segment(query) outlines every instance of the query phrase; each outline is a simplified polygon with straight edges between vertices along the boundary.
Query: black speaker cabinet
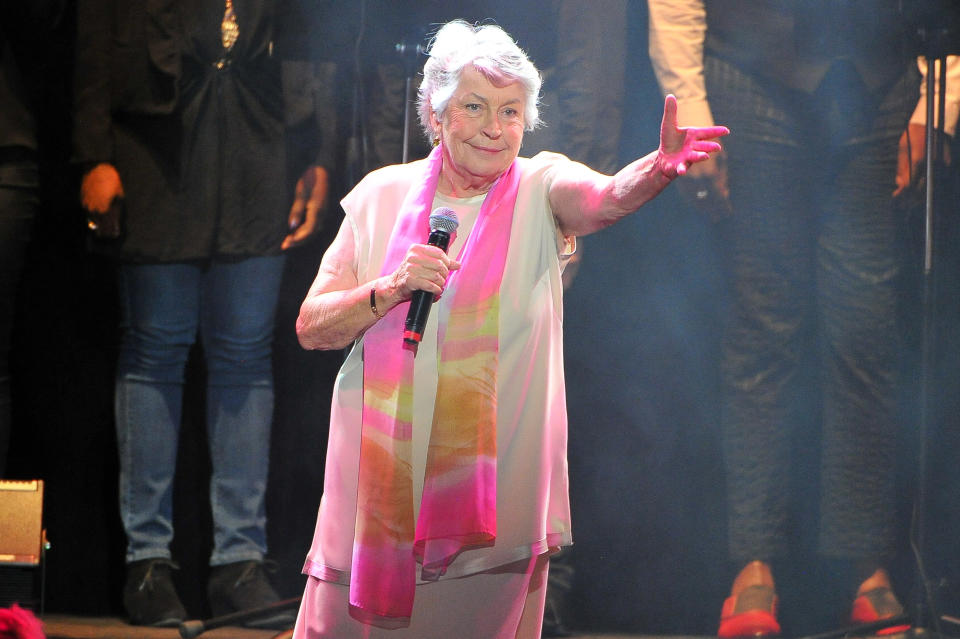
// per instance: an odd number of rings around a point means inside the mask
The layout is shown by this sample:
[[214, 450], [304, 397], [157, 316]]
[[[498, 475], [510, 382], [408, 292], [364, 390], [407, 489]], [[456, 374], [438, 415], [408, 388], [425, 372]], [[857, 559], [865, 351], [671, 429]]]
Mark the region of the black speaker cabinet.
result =
[[0, 607], [8, 607], [14, 603], [42, 614], [43, 590], [43, 558], [48, 545], [42, 523], [43, 480], [24, 481], [0, 480]]

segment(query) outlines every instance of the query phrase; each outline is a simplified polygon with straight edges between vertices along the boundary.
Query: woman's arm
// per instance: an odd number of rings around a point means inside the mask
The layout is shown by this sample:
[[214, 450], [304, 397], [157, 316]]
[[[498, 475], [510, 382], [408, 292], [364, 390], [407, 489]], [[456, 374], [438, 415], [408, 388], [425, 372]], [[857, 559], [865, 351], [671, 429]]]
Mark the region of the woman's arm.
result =
[[728, 134], [729, 130], [722, 126], [696, 127], [677, 127], [677, 99], [669, 94], [665, 100], [661, 128], [659, 149], [631, 163], [612, 176], [601, 174], [583, 165], [572, 163], [560, 170], [551, 184], [549, 194], [550, 204], [564, 234], [582, 236], [612, 225], [658, 195], [675, 177], [684, 175], [692, 164], [705, 160], [722, 148], [714, 139]]
[[[460, 267], [459, 262], [449, 257], [438, 247], [420, 244], [412, 245], [401, 263], [393, 273], [362, 283], [357, 279], [354, 236], [351, 225], [345, 221], [322, 259], [318, 274], [302, 304], [296, 327], [299, 342], [306, 349], [332, 350], [346, 347], [397, 305], [411, 298], [413, 290], [424, 290], [437, 295], [441, 293], [449, 272]], [[375, 310], [371, 303], [371, 291], [373, 291]]]

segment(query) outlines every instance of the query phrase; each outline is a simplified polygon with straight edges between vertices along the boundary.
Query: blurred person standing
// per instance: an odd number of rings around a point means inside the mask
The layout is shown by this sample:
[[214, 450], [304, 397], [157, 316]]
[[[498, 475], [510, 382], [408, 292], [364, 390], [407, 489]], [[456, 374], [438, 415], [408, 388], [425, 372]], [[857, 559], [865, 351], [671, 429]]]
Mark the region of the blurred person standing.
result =
[[[775, 636], [780, 633], [774, 565], [789, 555], [789, 522], [795, 512], [788, 496], [797, 430], [807, 425], [811, 399], [821, 410], [819, 528], [818, 551], [849, 579], [850, 601], [843, 602], [850, 622], [861, 623], [894, 617], [903, 612], [886, 570], [895, 550], [896, 398], [900, 333], [896, 318], [898, 274], [901, 267], [893, 193], [906, 178], [898, 176], [898, 144], [918, 101], [919, 78], [913, 53], [906, 47], [908, 23], [894, 0], [849, 1], [650, 0], [650, 55], [663, 92], [678, 95], [680, 124], [710, 125], [715, 115], [735, 132], [717, 157], [695, 166], [680, 187], [692, 203], [722, 222], [732, 298], [722, 337], [720, 418], [727, 477], [729, 552], [737, 574], [721, 612], [719, 637]], [[808, 357], [815, 361], [817, 398], [803, 393]]]
[[[122, 335], [115, 389], [115, 413], [120, 461], [120, 511], [127, 538], [124, 604], [132, 624], [175, 627], [187, 616], [172, 581], [173, 485], [188, 352], [199, 338], [206, 363], [206, 424], [212, 467], [209, 496], [214, 528], [207, 595], [214, 616], [264, 606], [278, 599], [263, 566], [267, 552], [265, 500], [274, 399], [271, 357], [275, 312], [286, 251], [307, 241], [321, 227], [333, 146], [331, 88], [315, 70], [311, 51], [327, 4], [259, 0], [78, 1], [74, 157], [84, 170], [80, 196], [97, 249], [118, 261]], [[303, 172], [293, 197], [288, 191], [286, 130], [313, 118], [321, 133], [316, 161]], [[280, 613], [249, 625], [284, 626], [292, 623], [292, 614]]]

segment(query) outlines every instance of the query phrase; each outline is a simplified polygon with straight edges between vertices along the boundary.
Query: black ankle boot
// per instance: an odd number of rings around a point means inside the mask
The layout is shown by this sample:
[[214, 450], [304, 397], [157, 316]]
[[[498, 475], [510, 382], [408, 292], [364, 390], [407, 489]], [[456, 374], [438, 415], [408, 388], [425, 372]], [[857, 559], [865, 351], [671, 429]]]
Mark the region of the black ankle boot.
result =
[[[238, 612], [243, 612], [263, 608], [278, 602], [279, 596], [270, 584], [264, 562], [250, 560], [238, 562], [212, 567], [207, 587], [208, 600], [214, 617]], [[296, 611], [291, 609], [267, 612], [244, 623], [245, 626], [255, 628], [280, 629], [292, 628], [296, 620]]]
[[187, 617], [186, 612], [174, 588], [171, 572], [176, 566], [173, 562], [167, 559], [152, 558], [128, 564], [123, 596], [124, 605], [131, 624], [135, 625], [161, 627], [176, 627]]

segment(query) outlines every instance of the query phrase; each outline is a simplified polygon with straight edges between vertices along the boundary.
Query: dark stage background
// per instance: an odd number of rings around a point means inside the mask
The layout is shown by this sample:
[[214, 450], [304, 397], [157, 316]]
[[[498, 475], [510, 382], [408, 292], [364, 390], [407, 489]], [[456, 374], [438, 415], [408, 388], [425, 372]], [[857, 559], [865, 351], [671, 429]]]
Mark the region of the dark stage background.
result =
[[[569, 555], [576, 575], [567, 603], [567, 619], [574, 628], [664, 634], [712, 634], [733, 573], [725, 561], [725, 509], [717, 420], [717, 359], [719, 314], [726, 300], [716, 227], [683, 206], [672, 189], [625, 222], [582, 241], [583, 261], [565, 300], [571, 480], [576, 544]], [[116, 505], [116, 461], [112, 409], [117, 313], [112, 265], [87, 250], [82, 216], [76, 204], [77, 177], [68, 166], [70, 19], [50, 45], [61, 63], [51, 71], [45, 112], [47, 148], [44, 201], [21, 290], [15, 342], [15, 430], [9, 466], [11, 478], [43, 478], [46, 483], [44, 518], [52, 548], [46, 562], [48, 612], [122, 615], [123, 537]], [[284, 596], [298, 596], [303, 580], [298, 571], [310, 541], [320, 495], [332, 383], [343, 354], [336, 352], [305, 352], [297, 345], [293, 321], [324, 249], [339, 224], [340, 211], [334, 205], [323, 232], [311, 245], [291, 251], [280, 301], [275, 356], [277, 398], [268, 507], [271, 556], [277, 563], [276, 581]], [[943, 612], [960, 613], [960, 425], [958, 399], [960, 293], [957, 200], [956, 192], [938, 231], [934, 429], [927, 435], [930, 458], [927, 555], [931, 577], [940, 583]], [[556, 67], [560, 49], [555, 27], [559, 3], [475, 2], [460, 10], [450, 2], [367, 2], [363, 55], [384, 62], [393, 80], [402, 80], [402, 69], [389, 50], [394, 41], [419, 41], [430, 23], [461, 17], [476, 21], [491, 17], [514, 35], [546, 73], [546, 91], [569, 70]], [[182, 569], [175, 576], [191, 614], [207, 615], [203, 592], [211, 526], [207, 495], [208, 459], [203, 431], [202, 360], [192, 357], [177, 479], [174, 553]], [[828, 594], [847, 605], [851, 593], [834, 593], [830, 574], [811, 550], [815, 523], [817, 406], [810, 407], [810, 439], [797, 444], [805, 456], [795, 483], [800, 505], [795, 530], [795, 570], [780, 576], [783, 620], [801, 632], [816, 632], [838, 625]], [[914, 567], [906, 535], [916, 480], [921, 213], [917, 208], [904, 213], [905, 274], [903, 315], [909, 340], [901, 405], [903, 418], [901, 467], [890, 470], [901, 478], [902, 541], [893, 576], [905, 600], [913, 597]], [[662, 102], [647, 58], [646, 3], [632, 1], [611, 28], [625, 30], [622, 123], [613, 143], [621, 164], [656, 148]], [[342, 137], [333, 199], [338, 201], [361, 166], [348, 154], [353, 90], [349, 60], [339, 89]], [[376, 85], [373, 62], [365, 70], [370, 113], [384, 111], [392, 150], [397, 151], [401, 124], [395, 88]], [[548, 145], [576, 156], [576, 150], [563, 148], [563, 129], [549, 127], [527, 138], [524, 153]], [[343, 31], [353, 37], [359, 25], [358, 3], [342, 3]], [[623, 2], [580, 2], [582, 12], [620, 11]], [[566, 117], [547, 99], [543, 115], [549, 125]]]

